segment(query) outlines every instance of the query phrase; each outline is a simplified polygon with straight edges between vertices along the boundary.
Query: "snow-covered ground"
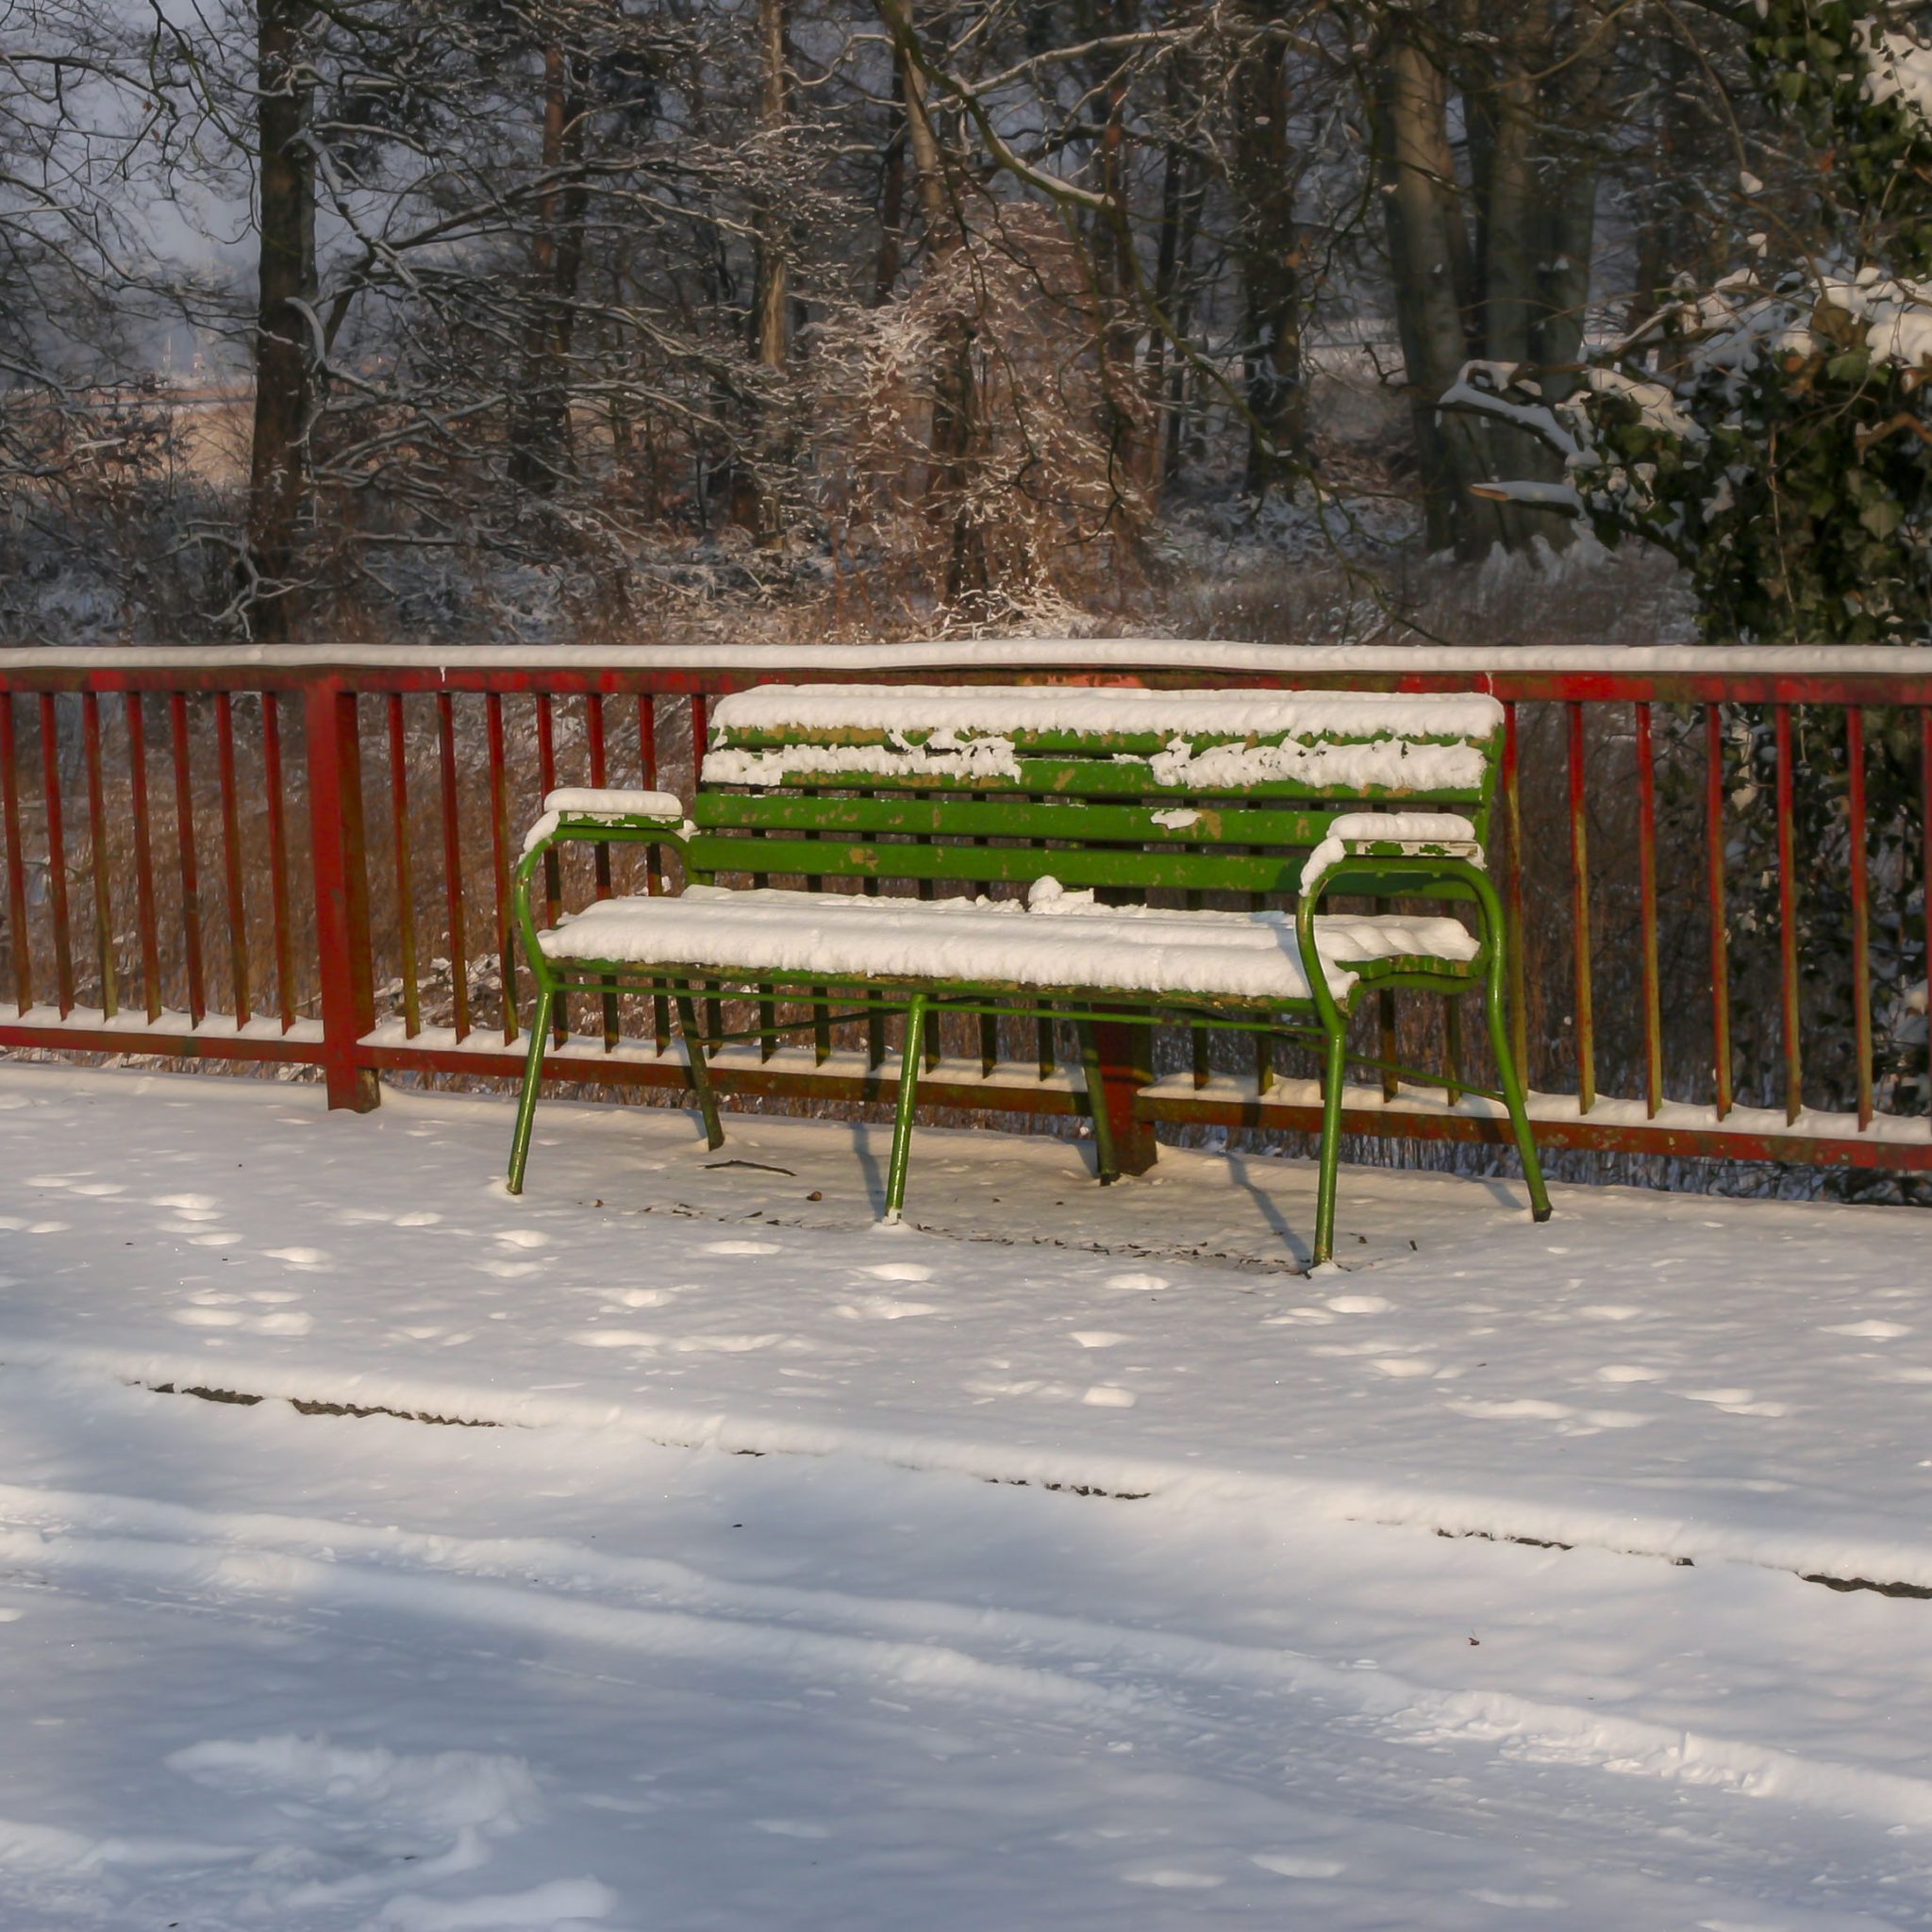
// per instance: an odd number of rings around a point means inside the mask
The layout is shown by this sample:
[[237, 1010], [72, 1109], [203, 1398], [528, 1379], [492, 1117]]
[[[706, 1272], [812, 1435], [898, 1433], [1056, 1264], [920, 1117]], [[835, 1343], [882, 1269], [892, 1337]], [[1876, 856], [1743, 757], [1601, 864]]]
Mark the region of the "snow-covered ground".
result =
[[[1165, 1154], [1156, 1175], [1101, 1192], [1063, 1142], [922, 1132], [903, 1232], [874, 1230], [884, 1136], [819, 1124], [741, 1120], [715, 1155], [672, 1112], [545, 1107], [525, 1197], [500, 1191], [508, 1108], [483, 1100], [390, 1094], [375, 1117], [329, 1116], [304, 1088], [7, 1066], [0, 1084], [0, 1926], [151, 1928], [987, 1928], [1165, 1926], [1750, 1928], [1932, 1924], [1932, 1600], [1806, 1582], [1807, 1574], [1932, 1589], [1932, 1283], [1914, 1213], [1569, 1190], [1541, 1229], [1507, 1185], [1376, 1172], [1343, 1175], [1341, 1275], [1307, 1278], [1285, 1238], [1310, 1219], [1313, 1177], [1303, 1164]], [[436, 1416], [465, 1426], [192, 1399], [159, 1386]]]

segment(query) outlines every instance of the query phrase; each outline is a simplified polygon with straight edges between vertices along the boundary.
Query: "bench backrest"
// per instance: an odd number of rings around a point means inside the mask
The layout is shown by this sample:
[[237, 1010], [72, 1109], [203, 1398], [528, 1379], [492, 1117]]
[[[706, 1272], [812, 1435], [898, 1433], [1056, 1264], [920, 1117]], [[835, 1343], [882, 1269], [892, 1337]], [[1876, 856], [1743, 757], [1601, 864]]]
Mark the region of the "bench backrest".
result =
[[688, 858], [696, 875], [910, 880], [972, 888], [1050, 876], [1074, 889], [1292, 894], [1305, 858], [1338, 814], [1378, 805], [1461, 812], [1485, 839], [1501, 756], [1503, 711], [1489, 696], [1022, 687], [767, 686], [728, 696], [717, 705], [691, 817], [698, 830]]

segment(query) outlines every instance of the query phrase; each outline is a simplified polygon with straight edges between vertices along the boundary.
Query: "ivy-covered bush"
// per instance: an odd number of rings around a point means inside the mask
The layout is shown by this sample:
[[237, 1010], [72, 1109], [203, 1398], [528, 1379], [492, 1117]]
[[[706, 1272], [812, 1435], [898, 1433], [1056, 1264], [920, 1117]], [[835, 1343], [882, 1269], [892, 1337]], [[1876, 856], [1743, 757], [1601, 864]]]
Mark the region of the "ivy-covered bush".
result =
[[1712, 641], [1857, 643], [1924, 640], [1932, 632], [1932, 289], [1865, 268], [1840, 276], [1795, 270], [1770, 282], [1754, 269], [1674, 305], [1595, 366], [1565, 401], [1544, 403], [1535, 371], [1472, 363], [1444, 404], [1507, 419], [1536, 434], [1565, 457], [1565, 483], [1500, 483], [1497, 493], [1579, 513], [1607, 543], [1633, 536], [1669, 550], [1691, 575], [1704, 633]]
[[[1441, 403], [1526, 429], [1563, 458], [1563, 480], [1501, 482], [1493, 492], [1582, 518], [1606, 543], [1634, 538], [1668, 550], [1690, 573], [1707, 641], [1824, 645], [1932, 641], [1932, 52], [1899, 19], [1872, 15], [1840, 0], [1760, 0], [1749, 49], [1767, 97], [1807, 144], [1809, 208], [1764, 197], [1761, 230], [1741, 239], [1750, 263], [1709, 288], [1684, 287], [1659, 313], [1575, 372], [1472, 362]], [[1923, 793], [1915, 716], [1870, 712], [1865, 770], [1874, 1034], [1872, 1070], [1881, 1108], [1915, 1113], [1927, 1102]], [[1844, 964], [1850, 876], [1849, 758], [1841, 713], [1800, 711], [1793, 721], [1800, 959], [1809, 1091], [1842, 1108], [1856, 1091], [1855, 1015]], [[1774, 817], [1763, 805], [1778, 780], [1770, 716], [1747, 709], [1726, 736], [1731, 928], [1745, 964], [1773, 957], [1779, 914]], [[1738, 1028], [1763, 1032], [1751, 1060], [1775, 1062], [1774, 1001], [1740, 998]], [[1847, 1176], [1833, 1191], [1900, 1191], [1898, 1181]], [[1746, 206], [1764, 193], [1748, 175], [1739, 185]]]
[[1767, 92], [1807, 138], [1817, 158], [1809, 232], [1790, 239], [1790, 266], [1772, 266], [1766, 235], [1750, 237], [1755, 262], [1707, 290], [1689, 290], [1629, 337], [1602, 350], [1580, 378], [1564, 371], [1549, 402], [1536, 369], [1472, 363], [1442, 405], [1516, 423], [1563, 455], [1566, 481], [1500, 483], [1495, 493], [1583, 516], [1606, 542], [1631, 536], [1668, 549], [1691, 574], [1705, 634], [1714, 641], [1859, 643], [1932, 638], [1932, 48], [1838, 0], [1765, 0], [1751, 50]]

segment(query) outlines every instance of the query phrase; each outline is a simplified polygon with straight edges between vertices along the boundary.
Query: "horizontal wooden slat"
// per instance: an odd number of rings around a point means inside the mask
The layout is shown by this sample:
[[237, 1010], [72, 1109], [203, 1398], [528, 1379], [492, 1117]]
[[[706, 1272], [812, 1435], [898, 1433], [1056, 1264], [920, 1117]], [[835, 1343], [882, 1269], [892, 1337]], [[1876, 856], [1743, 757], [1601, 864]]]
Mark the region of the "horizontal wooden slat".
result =
[[[1472, 808], [1483, 805], [1485, 792], [1478, 787], [1400, 788], [1320, 786], [1291, 780], [1256, 781], [1226, 793], [1195, 782], [1163, 787], [1145, 767], [1127, 760], [1019, 758], [1017, 778], [977, 774], [955, 776], [924, 771], [906, 774], [861, 770], [785, 772], [781, 789], [812, 794], [825, 791], [910, 791], [1041, 795], [1046, 797], [1178, 801], [1196, 806], [1219, 800], [1231, 808], [1267, 799], [1328, 805], [1333, 810], [1368, 800]], [[759, 785], [757, 791], [780, 789]]]
[[1174, 805], [1133, 806], [1018, 799], [987, 802], [965, 798], [892, 797], [881, 798], [705, 793], [693, 803], [693, 821], [706, 831], [822, 831], [829, 835], [860, 833], [1062, 840], [1096, 844], [1155, 842], [1184, 848], [1227, 844], [1308, 849], [1321, 841], [1338, 809], [1195, 808], [1196, 819], [1184, 825], [1157, 824], [1157, 816], [1174, 816]]
[[948, 880], [975, 883], [1030, 882], [1048, 875], [1074, 888], [1102, 887], [1289, 893], [1297, 891], [1303, 861], [1301, 854], [1246, 855], [1203, 854], [1171, 850], [1149, 852], [1103, 847], [1048, 849], [1036, 846], [992, 846], [795, 840], [782, 837], [731, 838], [702, 834], [689, 847], [689, 866], [697, 873]]

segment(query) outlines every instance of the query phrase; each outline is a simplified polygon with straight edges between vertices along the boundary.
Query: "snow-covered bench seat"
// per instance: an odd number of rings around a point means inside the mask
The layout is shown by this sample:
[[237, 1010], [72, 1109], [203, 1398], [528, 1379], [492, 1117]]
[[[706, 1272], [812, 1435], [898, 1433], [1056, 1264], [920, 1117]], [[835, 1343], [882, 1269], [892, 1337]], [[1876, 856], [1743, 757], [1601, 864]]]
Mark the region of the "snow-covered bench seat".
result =
[[[912, 1043], [934, 1008], [1064, 1016], [1079, 1027], [1101, 1178], [1118, 1172], [1093, 1029], [1126, 1013], [1310, 1034], [1324, 1045], [1324, 1113], [1314, 1262], [1329, 1258], [1348, 1021], [1366, 988], [1482, 992], [1501, 1081], [1539, 1220], [1548, 1211], [1503, 1020], [1504, 926], [1484, 858], [1500, 754], [1501, 708], [1489, 697], [1192, 691], [824, 685], [761, 687], [720, 701], [690, 813], [671, 794], [573, 791], [551, 793], [516, 873], [515, 914], [539, 992], [509, 1173], [520, 1191], [554, 1002], [570, 991], [671, 991], [693, 1088], [714, 1146], [722, 1138], [692, 985], [759, 998], [768, 1037], [779, 997], [820, 1012], [860, 992], [902, 1014]], [[567, 841], [651, 842], [678, 852], [688, 883], [678, 895], [603, 898], [540, 929], [531, 889], [547, 854]], [[898, 1118], [885, 1209], [900, 1214], [922, 1054], [911, 1045], [900, 1057]], [[1474, 913], [1318, 910], [1334, 892], [1358, 899], [1460, 902]]]

